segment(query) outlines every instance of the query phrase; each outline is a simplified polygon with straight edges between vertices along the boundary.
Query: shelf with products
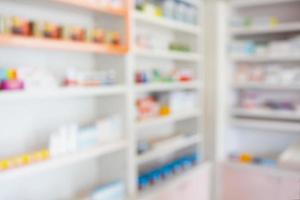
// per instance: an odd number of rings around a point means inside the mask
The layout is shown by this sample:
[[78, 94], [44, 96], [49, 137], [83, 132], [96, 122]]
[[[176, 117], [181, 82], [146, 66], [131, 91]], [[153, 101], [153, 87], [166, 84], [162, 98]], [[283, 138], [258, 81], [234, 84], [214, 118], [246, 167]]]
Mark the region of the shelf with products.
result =
[[279, 39], [268, 41], [258, 41], [255, 39], [251, 39], [237, 40], [233, 41], [231, 45], [230, 44], [231, 55], [234, 61], [254, 61], [252, 62], [259, 61], [287, 61], [285, 62], [292, 61], [299, 61], [299, 54], [300, 50], [298, 45], [299, 43], [299, 35], [297, 35], [290, 37], [287, 39]]
[[198, 62], [201, 58], [200, 53], [198, 46], [194, 43], [195, 39], [190, 37], [184, 37], [184, 38], [177, 34], [162, 30], [159, 32], [153, 32], [154, 28], [148, 27], [142, 27], [136, 32], [135, 39], [135, 47], [134, 52], [137, 56], [144, 57], [160, 59], [169, 59], [189, 61], [193, 61]]
[[19, 17], [1, 16], [0, 19], [0, 46], [34, 48], [54, 50], [71, 51], [78, 51], [94, 53], [121, 54], [125, 54], [127, 51], [127, 47], [123, 44], [120, 33], [117, 31], [108, 31], [98, 27], [88, 28], [65, 24], [60, 24], [51, 22], [28, 19]]
[[259, 153], [239, 152], [231, 153], [227, 160], [223, 163], [223, 167], [232, 167], [238, 170], [243, 169], [247, 169], [253, 173], [258, 172], [262, 173], [264, 176], [273, 175], [271, 176], [281, 177], [281, 176], [285, 178], [298, 176], [299, 174], [297, 171], [298, 166], [297, 164], [297, 160], [290, 157], [293, 154], [297, 154], [294, 150], [298, 147], [295, 145], [294, 149], [290, 148], [289, 150], [279, 154], [269, 153]]
[[[222, 144], [224, 149], [223, 158], [224, 173], [226, 194], [228, 199], [240, 199], [247, 198], [254, 190], [259, 191], [261, 184], [270, 174], [276, 183], [278, 176], [287, 177], [292, 168], [299, 169], [297, 162], [299, 134], [299, 123], [300, 117], [298, 107], [299, 103], [298, 86], [299, 54], [299, 43], [298, 39], [300, 30], [299, 21], [299, 13], [300, 1], [292, 0], [254, 1], [232, 1], [229, 6], [231, 13], [228, 28], [230, 36], [229, 53], [230, 80], [229, 87], [230, 100], [228, 112], [230, 118], [227, 122], [228, 129], [223, 132], [226, 143]], [[229, 192], [234, 188], [245, 188], [244, 193], [238, 197]], [[238, 178], [246, 180], [240, 185], [234, 185]], [[252, 199], [266, 198], [258, 195]], [[257, 187], [252, 186], [258, 183]], [[251, 178], [254, 174], [256, 178]]]
[[[49, 168], [51, 169], [70, 164], [79, 163], [87, 159], [96, 157], [125, 148], [126, 142], [122, 138], [121, 128], [122, 124], [122, 119], [120, 115], [116, 114], [98, 118], [96, 121], [83, 124], [71, 123], [62, 125], [55, 131], [50, 134], [48, 141], [47, 147], [44, 147], [42, 150], [31, 153], [25, 153], [22, 155], [0, 160], [0, 174], [12, 171], [17, 171], [27, 167], [32, 166], [32, 171], [36, 170], [37, 171]], [[34, 166], [39, 166], [40, 165], [41, 167], [34, 168]]]
[[[2, 124], [1, 146], [5, 146], [0, 153], [0, 183], [8, 182], [7, 188], [0, 189], [0, 198], [17, 199], [21, 198], [36, 199], [46, 195], [51, 199], [75, 199], [79, 191], [87, 190], [98, 184], [103, 185], [113, 180], [123, 181], [127, 188], [129, 176], [125, 170], [117, 167], [112, 170], [111, 166], [124, 166], [129, 158], [126, 153], [130, 139], [125, 118], [127, 112], [126, 107], [127, 86], [126, 71], [127, 64], [124, 57], [128, 53], [129, 23], [129, 5], [126, 0], [107, 1], [97, 0], [93, 1], [87, 0], [51, 0], [38, 2], [8, 1], [0, 1], [0, 41], [2, 65], [0, 67], [0, 99], [2, 103], [0, 119], [7, 122]], [[46, 149], [47, 157], [39, 157], [40, 152], [34, 152], [38, 149]], [[23, 192], [15, 194], [16, 186], [24, 188]], [[113, 127], [117, 122], [121, 122], [119, 128]], [[101, 173], [101, 169], [109, 172], [105, 174]], [[60, 185], [60, 179], [64, 179], [64, 184]], [[114, 135], [112, 130], [116, 131], [123, 129]], [[130, 193], [124, 190], [126, 196]], [[37, 186], [41, 189], [34, 191]]]
[[[242, 8], [233, 9], [233, 16], [230, 21], [230, 31], [233, 36], [252, 36], [263, 35], [270, 36], [278, 34], [299, 33], [300, 26], [298, 18], [299, 16], [295, 14], [293, 17], [287, 18], [283, 13], [279, 13], [275, 10], [280, 8], [292, 12], [296, 12], [299, 7], [299, 2], [288, 9], [283, 7], [274, 8], [270, 8], [269, 12], [263, 14], [259, 12], [264, 9], [263, 7], [251, 8], [249, 12], [245, 12]], [[253, 11], [260, 13], [254, 16]]]
[[136, 90], [139, 92], [147, 92], [162, 91], [166, 91], [180, 89], [199, 89], [201, 86], [201, 82], [197, 80], [197, 76], [195, 75], [195, 71], [196, 71], [193, 67], [189, 66], [190, 67], [184, 66], [170, 67], [164, 66], [166, 67], [159, 67], [164, 64], [158, 64], [154, 69], [153, 67], [147, 68], [142, 68], [136, 69], [135, 76]]
[[184, 136], [186, 135], [180, 135], [172, 136], [167, 138], [162, 141], [158, 140], [154, 145], [153, 149], [147, 150], [139, 155], [138, 158], [138, 163], [141, 164], [146, 163], [164, 156], [168, 154], [173, 153], [177, 151], [191, 146], [196, 145], [201, 141], [197, 133], [194, 135], [190, 135]]
[[161, 17], [157, 17], [145, 14], [139, 11], [135, 11], [134, 16], [134, 17], [136, 20], [151, 24], [161, 27], [167, 28], [178, 31], [191, 34], [198, 34], [201, 30], [201, 28], [195, 25], [188, 24], [183, 22], [180, 22], [165, 18]]
[[297, 93], [289, 92], [291, 91], [286, 90], [279, 92], [274, 92], [246, 90], [238, 93], [239, 97], [237, 98], [237, 102], [232, 110], [232, 114], [236, 116], [247, 117], [269, 118], [273, 119], [292, 120], [299, 120], [299, 103]]
[[[152, 20], [146, 20], [147, 22], [156, 23], [173, 26], [171, 22], [185, 23], [186, 24], [195, 25], [198, 23], [198, 19], [197, 14], [198, 8], [197, 4], [186, 2], [188, 1], [181, 1], [167, 0], [158, 4], [155, 2], [149, 1], [151, 2], [140, 0], [142, 1], [136, 1], [135, 8], [136, 12], [143, 13], [145, 17], [146, 16], [152, 17]], [[169, 23], [159, 22], [155, 21], [160, 18], [170, 20]]]
[[244, 153], [236, 153], [230, 154], [228, 161], [226, 163], [230, 165], [244, 167], [242, 166], [249, 167], [253, 167], [257, 169], [262, 169], [267, 170], [269, 169], [271, 173], [273, 169], [274, 170], [273, 172], [281, 170], [283, 173], [285, 170], [285, 174], [287, 172], [295, 171], [291, 169], [286, 169], [282, 168], [284, 167], [283, 163], [281, 163], [282, 156], [280, 155], [267, 155], [269, 154], [263, 155], [246, 153], [242, 152]]
[[[195, 91], [191, 91], [187, 90], [188, 91], [178, 91], [167, 93], [162, 92], [155, 94], [141, 94], [137, 97], [136, 104], [136, 122], [139, 128], [151, 125], [177, 121], [195, 117], [200, 113], [194, 110], [198, 103], [197, 100], [197, 94]], [[183, 101], [186, 104], [182, 104]]]
[[0, 46], [5, 47], [19, 47], [28, 48], [43, 49], [50, 50], [69, 51], [93, 53], [100, 53], [109, 54], [122, 55], [126, 54], [128, 50], [127, 47], [122, 46], [106, 45], [101, 45], [83, 42], [65, 41], [56, 40], [50, 39], [36, 38], [32, 38], [20, 36], [2, 35], [4, 34], [0, 35]]
[[159, 194], [164, 194], [164, 192], [169, 190], [169, 189], [173, 191], [179, 191], [174, 188], [179, 188], [177, 187], [181, 186], [181, 183], [186, 183], [186, 180], [190, 180], [193, 177], [200, 171], [205, 171], [210, 168], [210, 164], [208, 163], [202, 163], [192, 169], [191, 169], [183, 174], [179, 175], [169, 179], [168, 181], [164, 182], [152, 187], [152, 188], [142, 192], [139, 195], [139, 199], [142, 200], [150, 200], [159, 196]]
[[54, 73], [49, 69], [44, 69], [36, 67], [30, 67], [8, 68], [2, 67], [0, 70], [0, 100], [8, 100], [29, 98], [48, 98], [77, 97], [120, 95], [125, 93], [125, 88], [118, 79], [114, 69], [106, 70], [96, 70], [86, 69], [86, 70], [74, 68], [62, 69], [62, 78], [59, 78], [58, 72]]
[[287, 91], [293, 91], [299, 89], [299, 64], [297, 63], [288, 63], [254, 64], [244, 63], [242, 64], [240, 63], [235, 65], [234, 81], [233, 86], [235, 89], [244, 90], [248, 90], [252, 89], [259, 90]]
[[28, 176], [46, 171], [52, 170], [55, 169], [74, 164], [79, 163], [83, 161], [101, 156], [119, 151], [123, 150], [126, 146], [126, 142], [120, 141], [118, 142], [114, 142], [111, 144], [104, 144], [99, 147], [92, 148], [88, 150], [74, 154], [72, 154], [52, 159], [50, 158], [47, 160], [17, 168], [5, 170], [5, 171], [0, 172], [0, 179], [14, 178], [18, 178], [21, 176]]
[[201, 162], [199, 163], [193, 167], [179, 174], [168, 178], [168, 179], [161, 182], [144, 190], [139, 193], [139, 199], [144, 200], [149, 200], [154, 198], [157, 197], [158, 194], [163, 193], [163, 191], [169, 191], [167, 190], [177, 186], [186, 181], [183, 180], [188, 180], [193, 176], [195, 176], [195, 172], [196, 173], [200, 171], [204, 171], [210, 167], [210, 164], [206, 162]]
[[[146, 172], [144, 168], [152, 166], [150, 170], [155, 170], [155, 163], [163, 159], [174, 156], [184, 150], [192, 150], [197, 156], [203, 153], [201, 140], [203, 131], [201, 114], [202, 104], [200, 97], [203, 89], [202, 74], [202, 43], [200, 43], [202, 36], [201, 22], [202, 18], [202, 7], [200, 1], [175, 1], [171, 0], [159, 1], [152, 1], [137, 0], [134, 5], [132, 14], [134, 25], [133, 38], [132, 38], [134, 70], [132, 70], [133, 81], [134, 87], [132, 92], [135, 97], [133, 101], [135, 108], [133, 120], [133, 126], [135, 137], [135, 142], [134, 149], [136, 161], [136, 165], [134, 169], [134, 173], [137, 180], [142, 171]], [[136, 184], [134, 189], [139, 199], [143, 191], [139, 191], [139, 186], [136, 180]], [[139, 147], [144, 145], [150, 145], [148, 151], [141, 153]], [[156, 149], [156, 143], [162, 142], [164, 146]], [[191, 137], [181, 138], [186, 134], [190, 134], [195, 133]], [[156, 191], [152, 193], [157, 195], [160, 191]], [[184, 106], [181, 102], [185, 102]]]
[[178, 174], [180, 174], [196, 165], [200, 162], [200, 158], [191, 150], [189, 150], [189, 151], [181, 153], [181, 154], [170, 157], [169, 158], [158, 161], [152, 165], [147, 166], [143, 169], [142, 167], [139, 173], [138, 184], [139, 182], [139, 190], [141, 191], [149, 189], [154, 186], [167, 179]]

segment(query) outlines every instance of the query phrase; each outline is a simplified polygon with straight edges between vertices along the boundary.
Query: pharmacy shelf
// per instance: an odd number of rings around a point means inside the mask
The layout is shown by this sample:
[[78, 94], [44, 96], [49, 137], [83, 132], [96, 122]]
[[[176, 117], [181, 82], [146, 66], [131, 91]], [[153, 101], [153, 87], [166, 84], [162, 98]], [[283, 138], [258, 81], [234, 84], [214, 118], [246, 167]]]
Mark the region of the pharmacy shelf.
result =
[[[271, 109], [266, 107], [240, 108], [237, 104], [230, 108], [221, 108], [223, 115], [224, 127], [228, 127], [223, 133], [219, 148], [228, 150], [220, 153], [219, 158], [223, 173], [231, 172], [239, 174], [242, 179], [247, 177], [247, 174], [255, 174], [256, 177], [264, 179], [270, 176], [276, 180], [282, 176], [283, 178], [300, 176], [299, 172], [294, 172], [286, 169], [282, 169], [279, 165], [264, 165], [244, 164], [230, 159], [224, 162], [233, 153], [244, 152], [246, 150], [251, 154], [255, 154], [258, 148], [261, 155], [278, 155], [296, 140], [298, 132], [300, 134], [300, 112], [296, 110]], [[300, 23], [296, 15], [298, 13], [297, 8], [293, 9], [288, 9], [298, 4], [299, 0], [232, 0], [228, 9], [231, 10], [231, 19], [241, 21], [248, 17], [253, 18], [253, 20], [264, 20], [262, 16], [274, 16], [283, 19], [288, 19], [288, 21], [284, 20], [275, 25], [259, 23], [255, 25], [231, 28], [229, 26], [229, 38], [226, 39], [229, 43], [242, 40], [252, 40], [264, 42], [282, 42], [282, 40], [292, 37], [300, 33]], [[241, 49], [239, 52], [233, 52], [234, 55], [230, 55], [231, 64], [230, 69], [225, 68], [221, 72], [231, 71], [231, 77], [227, 77], [226, 80], [233, 80], [238, 67], [246, 64], [248, 68], [255, 67], [267, 67], [271, 65], [279, 65], [283, 67], [297, 66], [300, 61], [300, 53], [294, 50], [261, 52], [251, 55]], [[245, 100], [243, 94], [236, 94], [237, 91], [249, 89], [263, 96], [267, 95], [272, 92], [271, 99], [288, 98], [286, 93], [293, 94], [297, 94], [300, 89], [296, 84], [268, 83], [253, 83], [248, 82], [244, 83], [237, 83], [235, 82], [231, 84], [227, 99], [232, 97], [240, 101]], [[259, 185], [253, 185], [252, 188], [246, 188], [244, 193], [250, 194], [253, 191], [259, 189]], [[264, 145], [260, 145], [262, 138], [269, 140]], [[235, 140], [236, 144], [229, 144], [226, 140]], [[228, 184], [228, 188], [232, 189], [234, 184]], [[243, 186], [239, 186], [235, 189], [240, 190]], [[230, 177], [228, 177], [228, 182], [232, 181]], [[236, 132], [239, 136], [235, 137]], [[228, 120], [224, 119], [229, 116]]]
[[280, 24], [276, 26], [260, 26], [254, 27], [256, 26], [251, 27], [241, 28], [231, 28], [231, 32], [233, 35], [242, 36], [247, 36], [263, 34], [270, 34], [283, 33], [300, 32], [300, 23], [298, 22], [294, 22], [296, 23], [292, 23]]
[[276, 122], [268, 120], [264, 120], [248, 119], [232, 119], [230, 122], [231, 125], [238, 128], [243, 128], [261, 130], [266, 130], [272, 132], [276, 131], [277, 132], [287, 132], [300, 133], [300, 125], [299, 123], [287, 122], [280, 122], [276, 121]]
[[170, 29], [181, 32], [197, 35], [199, 34], [201, 29], [199, 26], [193, 25], [186, 23], [173, 20], [162, 17], [157, 17], [145, 14], [141, 13], [143, 12], [136, 11], [135, 10], [134, 15], [135, 20], [154, 25], [161, 27]]
[[250, 62], [256, 63], [274, 62], [299, 62], [300, 60], [300, 55], [293, 55], [291, 52], [291, 55], [283, 55], [265, 56], [231, 56], [231, 60], [235, 62]]
[[[202, 53], [203, 45], [203, 35], [202, 22], [203, 16], [199, 17], [203, 12], [201, 4], [203, 3], [198, 0], [182, 0], [187, 1], [196, 6], [199, 11], [198, 21], [197, 25], [190, 24], [162, 17], [156, 16], [139, 11], [133, 6], [132, 10], [133, 30], [131, 41], [133, 66], [145, 63], [145, 67], [152, 63], [160, 62], [160, 61], [185, 63], [194, 68], [196, 73], [201, 76], [204, 58]], [[142, 120], [138, 120], [133, 117], [132, 128], [136, 138], [133, 145], [135, 154], [134, 156], [135, 162], [134, 171], [135, 193], [137, 197], [140, 197], [137, 182], [138, 174], [142, 163], [154, 163], [159, 160], [159, 156], [169, 154], [175, 151], [195, 144], [199, 144], [194, 150], [202, 154], [204, 146], [200, 143], [200, 139], [183, 140], [182, 143], [172, 143], [174, 140], [165, 141], [167, 147], [161, 148], [160, 146], [156, 146], [157, 149], [153, 149], [139, 156], [136, 152], [139, 138], [139, 133], [150, 128], [158, 128], [161, 126], [175, 124], [180, 121], [181, 123], [175, 129], [180, 128], [185, 126], [185, 120], [192, 120], [196, 122], [193, 128], [194, 132], [201, 138], [203, 132], [202, 127], [202, 105], [192, 110], [182, 111], [182, 113], [172, 114], [168, 116], [151, 118]], [[178, 42], [183, 42], [186, 40], [187, 44], [193, 44], [193, 50], [189, 52], [178, 51], [174, 51], [167, 48], [155, 49], [148, 49], [137, 45], [135, 41], [138, 34], [137, 30], [142, 26], [152, 31], [161, 31], [165, 34], [174, 37], [173, 39], [178, 39]], [[204, 88], [202, 80], [197, 80], [189, 82], [155, 83], [135, 84], [132, 88], [132, 96], [147, 93], [159, 92], [160, 95], [165, 95], [171, 92], [179, 90], [190, 90], [200, 96]], [[160, 186], [154, 190], [150, 190], [149, 194], [156, 194], [160, 191], [165, 189], [164, 185], [169, 185], [174, 180], [167, 180], [165, 184], [159, 184]], [[134, 80], [136, 70], [132, 70], [131, 77]], [[181, 174], [176, 179], [181, 180], [186, 174]], [[135, 98], [132, 103], [136, 103]], [[184, 41], [181, 41], [182, 37]]]
[[164, 142], [164, 146], [161, 146], [147, 152], [138, 156], [138, 164], [144, 164], [160, 158], [167, 155], [185, 148], [195, 145], [199, 144], [200, 140], [201, 141], [198, 134], [194, 136], [193, 136], [178, 138], [174, 139], [169, 142]]
[[[59, 199], [65, 197], [64, 191], [69, 190], [68, 196], [76, 196], [77, 190], [86, 189], [86, 187], [80, 189], [83, 185], [79, 183], [64, 186], [57, 192], [54, 188], [48, 187], [59, 181], [60, 175], [70, 168], [91, 161], [102, 161], [96, 163], [101, 167], [103, 163], [107, 162], [107, 157], [114, 164], [118, 163], [131, 164], [131, 156], [126, 153], [132, 145], [132, 133], [129, 122], [130, 113], [128, 97], [131, 86], [127, 73], [131, 68], [126, 58], [129, 52], [130, 26], [131, 20], [129, 16], [131, 3], [127, 0], [121, 0], [122, 7], [117, 7], [115, 2], [92, 0], [30, 0], [25, 2], [21, 0], [1, 1], [0, 6], [8, 11], [3, 13], [12, 17], [16, 14], [31, 20], [46, 20], [54, 17], [56, 20], [70, 24], [83, 26], [96, 25], [100, 18], [106, 21], [100, 24], [108, 28], [121, 32], [122, 42], [119, 46], [107, 43], [82, 42], [65, 39], [55, 39], [7, 34], [2, 31], [0, 35], [0, 47], [6, 56], [2, 56], [1, 64], [16, 63], [13, 59], [18, 59], [18, 65], [36, 66], [47, 61], [55, 59], [55, 63], [86, 63], [85, 69], [92, 69], [96, 66], [108, 64], [116, 70], [116, 77], [124, 77], [124, 82], [113, 85], [101, 85], [97, 87], [66, 87], [62, 86], [56, 87], [25, 88], [24, 90], [0, 91], [0, 101], [2, 105], [1, 109], [1, 122], [20, 124], [20, 127], [9, 126], [11, 137], [1, 137], [2, 140], [12, 143], [11, 139], [18, 137], [18, 129], [23, 129], [23, 134], [19, 141], [25, 144], [29, 142], [39, 145], [48, 139], [48, 135], [38, 136], [31, 129], [30, 123], [39, 124], [40, 129], [56, 129], [55, 125], [61, 125], [70, 120], [75, 123], [93, 121], [97, 117], [111, 114], [111, 110], [100, 109], [103, 102], [108, 107], [115, 108], [114, 112], [127, 117], [122, 120], [124, 132], [122, 140], [116, 140], [111, 143], [104, 143], [82, 151], [57, 157], [55, 156], [45, 160], [6, 170], [0, 170], [0, 181], [14, 183], [23, 178], [38, 177], [42, 174], [50, 174], [54, 178], [44, 183], [43, 191], [31, 192], [22, 191], [16, 196], [14, 192], [18, 190], [18, 184], [13, 184], [8, 192], [2, 187], [1, 197], [8, 195], [13, 199], [17, 196], [21, 196], [25, 199], [34, 199], [52, 192], [52, 198]], [[34, 103], [38, 101], [46, 101], [45, 108], [50, 116], [57, 116], [61, 111], [55, 108], [59, 106], [69, 106], [65, 119], [59, 117], [47, 126], [47, 119], [34, 114], [28, 113], [31, 122], [24, 122], [20, 119], [15, 122], [7, 121], [19, 113], [13, 112], [2, 113], [2, 110], [12, 104], [17, 104], [25, 100], [26, 104], [30, 102], [28, 109], [35, 113], [39, 110]], [[83, 174], [91, 176], [83, 180], [88, 184], [93, 184], [93, 177], [100, 177], [99, 181], [105, 183], [116, 171], [111, 169], [108, 173], [102, 174], [97, 171], [86, 170]], [[126, 188], [130, 187], [131, 174], [127, 168], [122, 168], [115, 178], [124, 178], [124, 184]], [[63, 74], [66, 70], [52, 66], [46, 66], [45, 70], [50, 72], [54, 71], [57, 75]], [[19, 147], [13, 144], [6, 154], [12, 154]], [[29, 181], [22, 184], [32, 188], [38, 183]], [[70, 61], [68, 57], [70, 52], [76, 60]], [[72, 179], [80, 179], [80, 175], [72, 174]], [[126, 195], [133, 194], [129, 191], [125, 191]], [[21, 58], [16, 57], [18, 53], [22, 54]], [[93, 112], [88, 112], [91, 108], [95, 108]], [[83, 107], [75, 106], [83, 103]], [[125, 69], [117, 70], [118, 66]], [[71, 104], [67, 101], [60, 100], [72, 100]], [[123, 109], [117, 109], [120, 104]], [[37, 142], [30, 142], [33, 138]], [[43, 58], [36, 59], [37, 55]], [[88, 98], [92, 101], [84, 101]], [[30, 50], [30, 54], [25, 53]], [[119, 157], [123, 159], [114, 159]]]
[[256, 110], [238, 109], [232, 109], [232, 110], [231, 114], [238, 117], [249, 117], [253, 118], [254, 117], [259, 118], [263, 118], [279, 120], [279, 119], [284, 120], [290, 120], [299, 121], [300, 119], [300, 113], [298, 113], [290, 111], [279, 111], [261, 110]]
[[232, 7], [241, 8], [255, 7], [260, 6], [269, 6], [285, 4], [287, 3], [300, 2], [299, 0], [236, 0], [231, 3]]
[[140, 49], [136, 48], [135, 53], [138, 56], [151, 58], [162, 59], [167, 59], [183, 61], [197, 62], [200, 60], [198, 59], [202, 59], [201, 55], [191, 52], [179, 52], [163, 50], [152, 50]]
[[136, 121], [136, 128], [140, 129], [150, 127], [148, 126], [153, 126], [162, 125], [168, 123], [173, 123], [179, 121], [186, 120], [191, 118], [195, 118], [200, 116], [199, 112], [196, 109], [192, 111], [188, 111], [180, 114], [171, 114], [170, 116], [162, 117], [156, 117], [151, 119], [139, 120]]
[[138, 200], [150, 200], [157, 199], [157, 195], [169, 190], [167, 189], [170, 189], [176, 187], [177, 185], [186, 181], [186, 180], [190, 180], [190, 178], [194, 176], [196, 172], [203, 171], [207, 171], [211, 166], [212, 165], [208, 162], [202, 162], [204, 163], [199, 163], [197, 166], [193, 167], [187, 171], [166, 180], [159, 183], [154, 186], [151, 186], [150, 188], [143, 191], [140, 191], [138, 196]]
[[93, 11], [107, 14], [111, 15], [120, 16], [124, 16], [127, 14], [127, 10], [125, 8], [121, 8], [115, 7], [108, 5], [101, 5], [100, 3], [96, 3], [96, 1], [80, 0], [54, 0], [52, 1], [60, 3], [77, 7]]
[[125, 55], [127, 52], [127, 47], [123, 46], [104, 45], [100, 44], [96, 44], [84, 42], [80, 42], [61, 40], [60, 40], [37, 38], [19, 36], [5, 35], [0, 35], [0, 47], [20, 47], [24, 48], [43, 49], [51, 50], [68, 51], [84, 52], [91, 53], [107, 54], [118, 55]]
[[31, 90], [25, 91], [27, 90], [19, 91], [6, 91], [8, 92], [2, 91], [0, 93], [0, 100], [12, 100], [21, 99], [42, 98], [72, 98], [77, 97], [98, 96], [110, 96], [121, 95], [125, 93], [125, 87], [121, 86], [104, 86], [100, 87], [89, 88], [79, 87], [74, 87], [58, 89], [47, 89]]
[[168, 91], [179, 90], [196, 89], [200, 88], [201, 84], [195, 81], [190, 81], [192, 82], [187, 82], [169, 83], [158, 83], [144, 84], [140, 84], [136, 86], [136, 91], [139, 92], [155, 92]]
[[22, 167], [4, 171], [0, 172], [0, 180], [6, 179], [9, 178], [9, 179], [18, 178], [21, 176], [32, 176], [32, 175], [41, 173], [46, 171], [53, 170], [64, 167], [74, 165], [72, 164], [77, 164], [87, 160], [99, 157], [120, 151], [126, 148], [126, 142], [124, 141], [117, 141], [110, 144], [104, 144], [99, 147], [76, 153], [65, 156], [60, 157], [51, 159], [38, 163]]
[[242, 90], [245, 89], [265, 90], [279, 90], [277, 91], [284, 90], [292, 91], [296, 90], [296, 91], [300, 90], [300, 85], [278, 85], [274, 84], [256, 83], [237, 83], [232, 86], [236, 89]]
[[223, 161], [223, 166], [228, 167], [239, 170], [245, 170], [245, 172], [251, 170], [249, 171], [261, 173], [265, 175], [267, 175], [279, 177], [293, 177], [291, 178], [299, 177], [300, 179], [300, 176], [299, 171], [289, 170], [290, 169], [281, 168], [278, 166], [270, 167], [272, 166], [266, 166], [250, 164], [246, 164], [235, 162], [225, 161], [224, 163]]

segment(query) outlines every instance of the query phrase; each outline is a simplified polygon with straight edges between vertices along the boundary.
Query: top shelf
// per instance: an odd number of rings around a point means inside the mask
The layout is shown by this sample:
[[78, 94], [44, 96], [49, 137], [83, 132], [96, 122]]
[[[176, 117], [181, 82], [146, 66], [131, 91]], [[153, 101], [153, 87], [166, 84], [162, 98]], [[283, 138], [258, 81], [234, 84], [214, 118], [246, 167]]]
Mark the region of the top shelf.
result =
[[287, 3], [300, 2], [299, 0], [235, 0], [237, 1], [233, 1], [232, 5], [237, 8], [257, 7], [258, 6], [267, 6]]
[[120, 16], [125, 16], [127, 13], [127, 9], [123, 8], [114, 7], [109, 5], [99, 5], [96, 3], [91, 2], [93, 1], [83, 0], [52, 0], [55, 2], [73, 6], [85, 9], [97, 12], [99, 12], [111, 15]]
[[198, 27], [198, 26], [172, 20], [166, 18], [160, 17], [155, 17], [145, 14], [142, 13], [138, 11], [135, 11], [134, 14], [134, 18], [139, 21], [147, 23], [154, 25], [163, 27], [174, 30], [178, 31], [195, 35], [198, 35], [200, 32], [200, 27]]
[[246, 173], [250, 171], [258, 173], [261, 173], [266, 174], [271, 176], [282, 177], [293, 177], [291, 178], [299, 177], [299, 172], [295, 170], [292, 170], [277, 166], [278, 167], [272, 167], [257, 165], [252, 164], [236, 163], [228, 161], [224, 161], [223, 164], [223, 166], [228, 167], [239, 170], [245, 170], [244, 172]]

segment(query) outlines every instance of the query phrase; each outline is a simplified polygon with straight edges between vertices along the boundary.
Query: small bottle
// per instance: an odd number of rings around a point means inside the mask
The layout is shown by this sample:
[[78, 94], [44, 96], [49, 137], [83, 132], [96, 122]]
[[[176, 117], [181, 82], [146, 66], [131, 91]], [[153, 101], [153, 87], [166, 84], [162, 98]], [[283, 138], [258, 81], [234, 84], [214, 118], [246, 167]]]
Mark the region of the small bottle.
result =
[[147, 175], [142, 175], [144, 176], [140, 176], [138, 180], [138, 182], [139, 190], [143, 190], [147, 188], [149, 185], [149, 179]]
[[173, 0], [166, 0], [165, 2], [164, 0], [163, 7], [163, 13], [166, 18], [173, 19], [174, 7], [175, 7], [174, 2]]

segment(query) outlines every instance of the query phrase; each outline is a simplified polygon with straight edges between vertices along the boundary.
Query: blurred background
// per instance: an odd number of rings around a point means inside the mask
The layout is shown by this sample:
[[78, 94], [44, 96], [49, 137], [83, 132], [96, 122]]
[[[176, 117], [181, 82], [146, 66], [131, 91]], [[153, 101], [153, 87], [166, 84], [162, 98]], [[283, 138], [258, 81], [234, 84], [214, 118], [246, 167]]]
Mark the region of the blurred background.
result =
[[0, 6], [0, 200], [206, 200], [291, 200], [300, 199], [300, 65], [300, 0], [294, 0], [119, 0], [1, 0]]

